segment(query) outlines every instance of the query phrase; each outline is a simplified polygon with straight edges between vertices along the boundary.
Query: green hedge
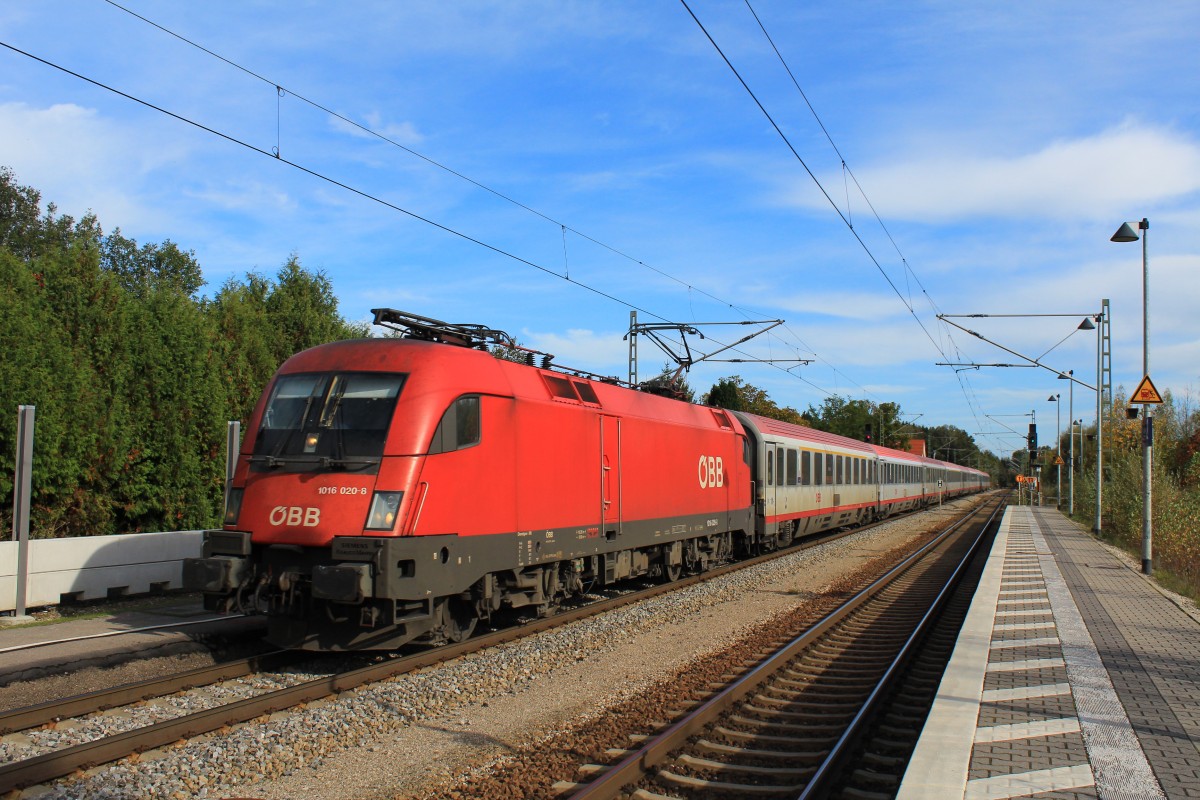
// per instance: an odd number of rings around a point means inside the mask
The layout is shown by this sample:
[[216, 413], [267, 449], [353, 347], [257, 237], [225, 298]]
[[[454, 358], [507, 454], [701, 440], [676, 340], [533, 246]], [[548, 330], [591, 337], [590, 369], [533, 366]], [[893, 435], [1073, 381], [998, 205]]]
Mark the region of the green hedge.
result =
[[254, 273], [228, 281], [211, 299], [199, 296], [203, 274], [193, 255], [170, 243], [140, 245], [117, 230], [105, 235], [93, 214], [77, 221], [50, 206], [43, 212], [38, 191], [17, 184], [11, 170], [0, 168], [0, 301], [0, 524], [11, 530], [17, 406], [36, 405], [31, 536], [48, 537], [199, 528], [217, 524], [222, 504], [226, 421], [246, 420], [273, 370], [292, 353], [323, 342], [367, 335], [367, 326], [350, 324], [340, 316], [331, 284], [321, 272], [307, 271], [293, 254], [272, 279]]

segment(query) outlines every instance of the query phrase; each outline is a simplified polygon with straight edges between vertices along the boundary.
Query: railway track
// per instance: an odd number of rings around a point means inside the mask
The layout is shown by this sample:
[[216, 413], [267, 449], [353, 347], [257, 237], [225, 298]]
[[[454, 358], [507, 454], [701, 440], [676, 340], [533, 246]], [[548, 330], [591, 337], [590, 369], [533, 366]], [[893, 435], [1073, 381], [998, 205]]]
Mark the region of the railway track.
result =
[[[0, 793], [47, 782], [80, 770], [153, 749], [299, 705], [311, 703], [358, 686], [390, 678], [578, 620], [760, 563], [788, 552], [827, 543], [832, 540], [868, 530], [869, 526], [820, 537], [788, 550], [721, 567], [667, 585], [657, 586], [601, 601], [516, 627], [478, 636], [464, 643], [389, 659], [333, 675], [324, 676], [193, 714], [189, 714], [0, 766]], [[63, 718], [90, 714], [222, 680], [253, 675], [264, 669], [279, 669], [297, 657], [293, 654], [277, 652], [186, 673], [7, 712], [0, 716], [0, 732], [28, 730], [37, 726], [58, 725]]]
[[[656, 734], [635, 737], [633, 748], [610, 751], [614, 764], [584, 766], [574, 781], [557, 783], [556, 790], [574, 800], [696, 798], [827, 797], [848, 770], [851, 783], [843, 790], [848, 797], [886, 797], [892, 773], [903, 771], [904, 759], [892, 754], [896, 748], [887, 737], [904, 739], [920, 729], [920, 720], [904, 695], [890, 694], [894, 683], [972, 560], [1004, 503], [997, 499], [958, 522], [807, 631], [788, 641], [724, 685], [710, 686], [710, 695], [691, 699], [692, 708]], [[845, 769], [853, 747], [873, 723], [875, 753]], [[888, 721], [874, 723], [876, 707], [889, 700]]]

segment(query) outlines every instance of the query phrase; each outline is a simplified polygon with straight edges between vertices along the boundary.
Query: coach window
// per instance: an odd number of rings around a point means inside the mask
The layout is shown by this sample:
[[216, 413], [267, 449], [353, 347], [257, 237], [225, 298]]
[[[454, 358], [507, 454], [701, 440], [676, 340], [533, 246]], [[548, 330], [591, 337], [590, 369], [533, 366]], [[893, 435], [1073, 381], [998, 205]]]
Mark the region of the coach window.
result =
[[774, 486], [774, 448], [769, 446], [766, 456], [766, 486]]
[[829, 485], [834, 485], [835, 465], [834, 456], [831, 454], [827, 454], [825, 460], [825, 483]]
[[841, 485], [845, 484], [844, 477], [843, 467], [844, 463], [844, 457], [839, 455], [835, 457], [835, 484]]
[[797, 468], [798, 462], [797, 455], [797, 451], [793, 449], [787, 449], [787, 484], [791, 486], [797, 485], [798, 481], [797, 476]]
[[776, 467], [777, 483], [780, 487], [786, 485], [786, 448], [781, 447], [777, 447], [776, 454]]
[[813, 470], [814, 485], [820, 486], [823, 482], [823, 453], [816, 453], [814, 456], [814, 472]]
[[812, 485], [812, 453], [809, 451], [802, 451], [801, 456], [801, 477], [802, 485]]
[[852, 458], [852, 483], [856, 485], [861, 484], [861, 473], [860, 460], [857, 458]]

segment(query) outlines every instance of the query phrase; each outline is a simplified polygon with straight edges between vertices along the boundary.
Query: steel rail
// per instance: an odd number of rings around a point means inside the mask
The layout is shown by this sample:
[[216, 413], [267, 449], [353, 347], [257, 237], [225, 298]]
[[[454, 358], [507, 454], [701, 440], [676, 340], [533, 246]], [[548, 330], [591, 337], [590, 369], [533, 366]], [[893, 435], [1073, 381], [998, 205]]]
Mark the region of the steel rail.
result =
[[341, 692], [447, 661], [490, 647], [506, 643], [722, 576], [729, 573], [869, 530], [893, 518], [824, 536], [807, 537], [793, 546], [738, 562], [719, 566], [702, 573], [616, 597], [594, 602], [544, 618], [474, 637], [462, 643], [447, 645], [299, 684], [197, 713], [149, 725], [130, 731], [0, 766], [0, 794], [63, 777], [76, 771], [163, 746], [305, 703], [310, 703]]
[[745, 697], [754, 692], [777, 672], [831, 629], [879, 593], [935, 548], [939, 546], [982, 510], [982, 506], [974, 509], [939, 533], [936, 537], [828, 614], [820, 621], [679, 720], [645, 742], [641, 748], [606, 770], [576, 793], [570, 795], [570, 800], [610, 800], [621, 795], [623, 788], [642, 779], [694, 736], [713, 723]]
[[242, 677], [259, 671], [275, 669], [303, 655], [291, 651], [279, 650], [210, 666], [197, 668], [173, 675], [148, 679], [0, 712], [0, 734], [28, 729], [66, 718], [81, 716], [226, 680]]
[[829, 790], [831, 782], [838, 777], [839, 768], [847, 757], [849, 749], [857, 740], [864, 725], [872, 716], [877, 706], [905, 665], [925, 633], [936, 621], [978, 552], [979, 547], [1007, 503], [1000, 501], [980, 530], [974, 541], [932, 603], [844, 732], [809, 781], [797, 800], [813, 800]]
[[0, 648], [0, 654], [15, 652], [88, 640], [120, 636], [160, 630], [169, 630], [182, 627], [223, 622], [244, 617], [245, 615], [220, 615], [197, 620], [181, 621], [141, 627], [110, 631], [55, 640], [47, 640]]

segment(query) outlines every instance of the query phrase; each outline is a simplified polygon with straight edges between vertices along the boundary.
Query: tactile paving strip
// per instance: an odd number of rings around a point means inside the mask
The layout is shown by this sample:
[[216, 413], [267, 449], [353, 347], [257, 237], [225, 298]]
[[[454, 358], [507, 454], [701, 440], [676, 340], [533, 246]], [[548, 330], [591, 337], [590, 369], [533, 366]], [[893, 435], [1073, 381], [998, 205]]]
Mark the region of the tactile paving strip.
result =
[[1037, 796], [1061, 798], [1109, 797], [1163, 798], [1100, 658], [1031, 508], [1008, 508], [950, 666], [898, 797], [907, 798], [959, 796], [976, 800]]

